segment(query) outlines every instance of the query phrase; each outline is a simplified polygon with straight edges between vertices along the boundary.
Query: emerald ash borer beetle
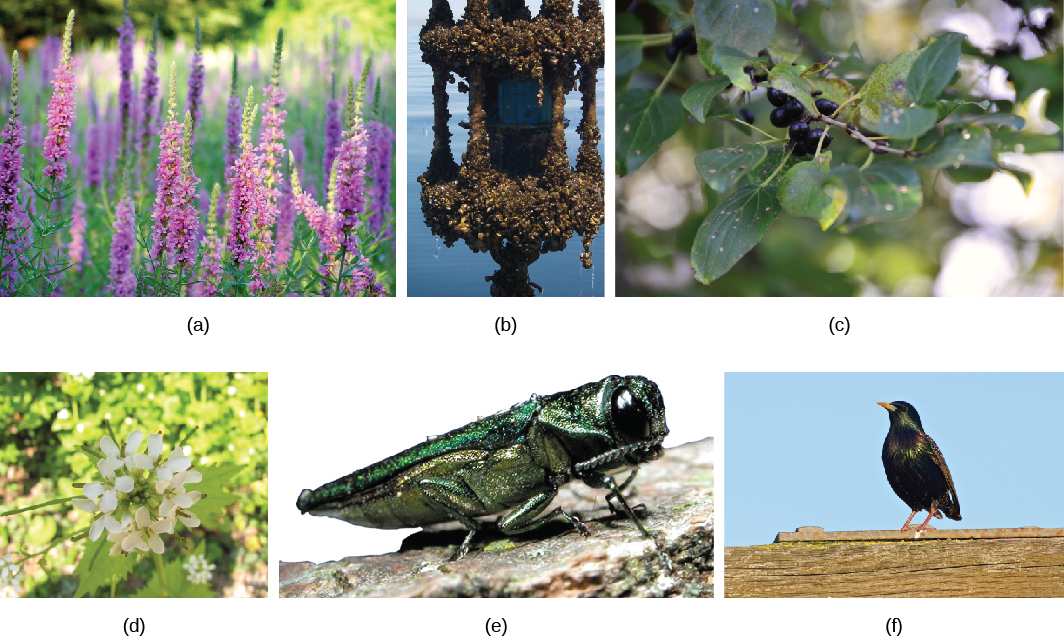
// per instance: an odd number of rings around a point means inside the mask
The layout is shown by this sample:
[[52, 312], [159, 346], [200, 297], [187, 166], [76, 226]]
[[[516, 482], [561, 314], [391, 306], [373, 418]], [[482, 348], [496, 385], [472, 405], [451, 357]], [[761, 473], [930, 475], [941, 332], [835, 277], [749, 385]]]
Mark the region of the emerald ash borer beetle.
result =
[[[468, 532], [451, 559], [464, 557], [481, 522], [477, 518], [498, 514], [497, 527], [508, 536], [529, 531], [561, 516], [584, 535], [589, 532], [578, 517], [557, 507], [542, 516], [563, 484], [577, 478], [593, 488], [608, 489], [607, 504], [615, 514], [614, 499], [647, 539], [653, 539], [621, 493], [633, 479], [640, 464], [660, 457], [667, 430], [663, 399], [657, 385], [643, 376], [613, 376], [550, 396], [533, 396], [528, 400], [429, 440], [313, 490], [303, 490], [296, 503], [301, 513], [334, 517], [359, 526], [387, 529], [425, 526], [457, 520]], [[611, 475], [629, 468], [633, 471], [620, 485]], [[658, 548], [660, 560], [669, 568], [667, 556]]]

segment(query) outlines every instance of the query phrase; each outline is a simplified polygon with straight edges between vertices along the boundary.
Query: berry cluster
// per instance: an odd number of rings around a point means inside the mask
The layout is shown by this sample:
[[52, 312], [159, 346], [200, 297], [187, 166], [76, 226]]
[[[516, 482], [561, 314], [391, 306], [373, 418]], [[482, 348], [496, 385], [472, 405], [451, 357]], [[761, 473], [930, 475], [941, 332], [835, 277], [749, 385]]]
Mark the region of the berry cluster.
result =
[[697, 54], [697, 41], [695, 37], [693, 27], [688, 27], [673, 35], [671, 44], [666, 49], [666, 58], [670, 63], [674, 63], [681, 52], [689, 55], [693, 55]]
[[[777, 89], [768, 88], [768, 100], [775, 108], [770, 115], [770, 122], [777, 128], [789, 128], [788, 134], [793, 155], [800, 157], [814, 152], [823, 136], [822, 150], [826, 150], [833, 139], [826, 130], [810, 128], [807, 122], [810, 118], [805, 108], [797, 99]], [[815, 100], [816, 109], [821, 115], [832, 116], [839, 107], [836, 103], [824, 98]], [[820, 92], [813, 92], [814, 97]]]

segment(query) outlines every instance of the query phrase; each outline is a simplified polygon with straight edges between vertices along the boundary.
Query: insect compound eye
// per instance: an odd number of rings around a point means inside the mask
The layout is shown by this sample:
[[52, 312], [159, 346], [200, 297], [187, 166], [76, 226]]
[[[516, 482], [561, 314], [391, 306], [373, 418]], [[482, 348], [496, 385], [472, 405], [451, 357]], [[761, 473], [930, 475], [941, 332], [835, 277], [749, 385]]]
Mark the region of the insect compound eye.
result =
[[614, 390], [611, 401], [611, 412], [612, 420], [619, 434], [628, 441], [637, 441], [648, 440], [651, 436], [651, 428], [647, 410], [643, 404], [634, 397], [628, 388], [622, 387]]

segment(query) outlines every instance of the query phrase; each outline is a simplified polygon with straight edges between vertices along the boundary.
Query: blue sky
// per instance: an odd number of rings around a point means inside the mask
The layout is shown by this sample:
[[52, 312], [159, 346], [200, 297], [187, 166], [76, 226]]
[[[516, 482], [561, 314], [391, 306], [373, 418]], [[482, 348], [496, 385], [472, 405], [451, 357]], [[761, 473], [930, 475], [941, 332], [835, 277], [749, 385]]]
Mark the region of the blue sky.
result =
[[[968, 373], [731, 373], [725, 375], [724, 540], [726, 547], [771, 543], [778, 531], [791, 531], [802, 525], [823, 526], [827, 531], [900, 529], [911, 510], [890, 490], [879, 455], [889, 427], [888, 413], [876, 403], [903, 400], [917, 408], [926, 431], [940, 447], [953, 476], [964, 520], [931, 520], [938, 529], [1017, 527], [1025, 526], [1064, 527], [1064, 374]], [[913, 519], [919, 523], [927, 515], [925, 511]]]

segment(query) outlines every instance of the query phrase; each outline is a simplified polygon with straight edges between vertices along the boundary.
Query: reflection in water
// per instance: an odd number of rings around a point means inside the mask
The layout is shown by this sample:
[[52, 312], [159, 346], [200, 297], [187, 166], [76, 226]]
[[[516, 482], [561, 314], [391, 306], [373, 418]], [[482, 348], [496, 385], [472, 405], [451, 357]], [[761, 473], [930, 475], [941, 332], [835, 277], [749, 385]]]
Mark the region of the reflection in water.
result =
[[[529, 279], [528, 268], [541, 254], [564, 250], [567, 240], [577, 233], [582, 237], [581, 261], [586, 269], [592, 267], [591, 243], [604, 219], [602, 161], [598, 151], [599, 132], [595, 112], [596, 71], [604, 64], [603, 18], [597, 0], [581, 0], [577, 16], [572, 13], [572, 0], [544, 0], [540, 14], [535, 19], [521, 0], [468, 0], [463, 18], [456, 23], [447, 0], [434, 0], [420, 39], [423, 59], [433, 69], [434, 141], [428, 169], [420, 178], [422, 206], [427, 226], [450, 247], [461, 238], [474, 252], [488, 252], [501, 267], [489, 278], [492, 296], [531, 296], [542, 289]], [[463, 78], [457, 89], [469, 95], [469, 142], [459, 167], [451, 154], [447, 84], [455, 82], [455, 74]], [[565, 94], [578, 86], [582, 96], [582, 118], [577, 130], [581, 140], [574, 170], [566, 154], [564, 105]]]

